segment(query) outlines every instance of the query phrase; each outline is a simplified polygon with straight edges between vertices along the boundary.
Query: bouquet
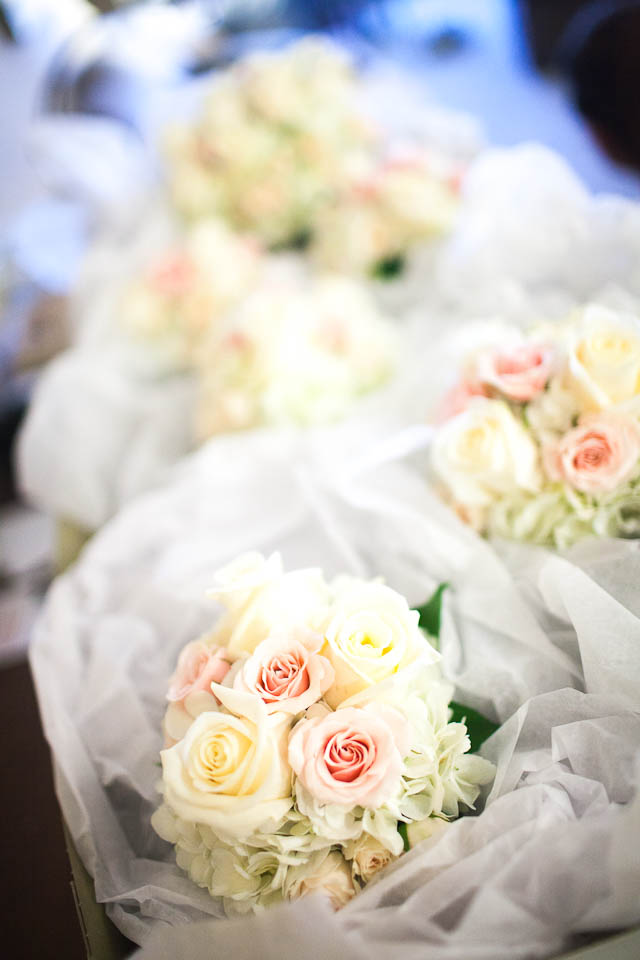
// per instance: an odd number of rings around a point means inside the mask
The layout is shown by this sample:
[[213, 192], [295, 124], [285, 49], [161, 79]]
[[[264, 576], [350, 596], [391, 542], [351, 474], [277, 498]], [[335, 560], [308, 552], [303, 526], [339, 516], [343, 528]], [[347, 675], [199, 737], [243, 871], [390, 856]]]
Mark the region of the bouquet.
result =
[[465, 358], [461, 377], [442, 403], [430, 453], [431, 470], [437, 486], [459, 515], [479, 532], [563, 548], [587, 536], [640, 537], [640, 319], [592, 304], [575, 312], [562, 324], [542, 326], [526, 335], [510, 327], [495, 327], [480, 335], [478, 344]]
[[350, 273], [369, 273], [382, 280], [391, 279], [404, 270], [406, 256], [410, 249], [451, 231], [458, 209], [458, 183], [460, 169], [435, 151], [413, 145], [393, 148], [382, 158], [372, 159], [342, 184], [332, 201], [319, 212], [313, 238], [312, 254], [317, 262], [325, 267], [344, 270]]
[[220, 432], [258, 426], [292, 424], [307, 425], [331, 422], [343, 417], [356, 399], [382, 386], [396, 370], [400, 351], [399, 335], [387, 318], [379, 311], [370, 292], [357, 280], [330, 274], [316, 276], [284, 276], [275, 271], [220, 324], [215, 327], [202, 347], [196, 370], [198, 381], [196, 433], [203, 440]]
[[269, 247], [313, 245], [314, 258], [325, 268], [370, 272], [384, 279], [401, 271], [408, 248], [449, 230], [457, 205], [457, 182], [461, 172], [460, 164], [439, 151], [414, 142], [389, 146], [388, 135], [369, 118], [362, 102], [363, 88], [344, 53], [325, 41], [307, 38], [280, 51], [248, 55], [219, 77], [210, 89], [204, 109], [195, 124], [172, 128], [167, 135], [171, 192], [176, 209], [187, 219], [218, 215], [236, 229], [251, 232]]
[[373, 129], [356, 103], [358, 90], [354, 73], [344, 55], [332, 45], [318, 39], [306, 39], [278, 52], [261, 52], [246, 56], [219, 77], [209, 91], [203, 111], [195, 124], [176, 126], [167, 132], [167, 151], [170, 163], [170, 188], [178, 212], [190, 219], [219, 214], [238, 229], [253, 231], [269, 246], [287, 245], [303, 239], [309, 233], [317, 211], [344, 178], [347, 170], [374, 139]]
[[235, 234], [222, 220], [205, 219], [187, 229], [183, 238], [151, 257], [141, 273], [131, 278], [122, 293], [119, 306], [119, 317], [122, 327], [135, 341], [156, 346], [176, 369], [192, 367], [202, 343], [220, 320], [252, 287], [260, 276], [263, 260], [259, 246], [253, 238]]
[[317, 890], [325, 893], [337, 909], [404, 851], [474, 805], [482, 785], [493, 780], [493, 764], [469, 753], [470, 743], [464, 722], [450, 722], [451, 687], [443, 681], [438, 665], [439, 655], [404, 598], [381, 582], [341, 575], [328, 584], [319, 569], [283, 570], [279, 555], [245, 554], [218, 573], [215, 593], [226, 612], [212, 632], [184, 647], [169, 688], [164, 727], [166, 746], [161, 755], [163, 803], [151, 820], [157, 832], [175, 846], [178, 865], [213, 896], [222, 897], [227, 913], [252, 911]]

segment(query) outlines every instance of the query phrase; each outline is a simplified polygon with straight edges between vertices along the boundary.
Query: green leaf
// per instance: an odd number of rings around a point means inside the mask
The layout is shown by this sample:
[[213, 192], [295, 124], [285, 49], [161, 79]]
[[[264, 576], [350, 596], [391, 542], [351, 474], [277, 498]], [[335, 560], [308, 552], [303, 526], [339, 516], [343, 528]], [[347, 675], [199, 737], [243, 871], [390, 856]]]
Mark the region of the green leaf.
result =
[[463, 723], [467, 726], [467, 731], [471, 744], [471, 752], [476, 753], [486, 739], [498, 729], [499, 725], [485, 717], [475, 710], [452, 700], [449, 705], [451, 711], [452, 711], [451, 722], [458, 722]]
[[397, 825], [398, 832], [402, 839], [404, 847], [404, 851], [407, 852], [410, 848], [410, 842], [409, 842], [407, 825], [405, 822], [399, 821]]
[[374, 278], [384, 281], [388, 281], [394, 279], [404, 271], [405, 267], [405, 258], [403, 254], [395, 254], [384, 258], [376, 262], [371, 269], [371, 273]]
[[430, 636], [438, 640], [440, 635], [441, 619], [442, 598], [444, 591], [450, 586], [446, 582], [439, 585], [429, 600], [423, 605], [416, 608], [419, 615], [419, 624], [422, 629], [426, 630]]

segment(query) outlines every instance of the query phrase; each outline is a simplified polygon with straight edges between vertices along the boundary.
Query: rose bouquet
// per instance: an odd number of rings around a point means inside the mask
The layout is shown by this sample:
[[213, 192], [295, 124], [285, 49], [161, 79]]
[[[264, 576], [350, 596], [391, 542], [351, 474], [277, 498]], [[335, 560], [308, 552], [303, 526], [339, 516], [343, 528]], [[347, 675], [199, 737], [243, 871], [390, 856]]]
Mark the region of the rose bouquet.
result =
[[283, 571], [279, 555], [246, 554], [218, 573], [215, 594], [227, 612], [212, 632], [184, 647], [170, 685], [164, 727], [167, 748], [161, 753], [163, 803], [152, 819], [157, 833], [175, 845], [177, 862], [196, 883], [223, 898], [226, 912], [244, 912], [319, 890], [327, 894], [336, 908], [342, 906], [384, 866], [464, 810], [473, 807], [482, 786], [493, 779], [493, 764], [468, 752], [470, 743], [464, 722], [450, 722], [451, 687], [440, 676], [437, 653], [404, 598], [381, 582], [342, 576], [328, 584], [318, 569]]
[[195, 124], [172, 127], [167, 133], [167, 150], [170, 163], [170, 188], [179, 213], [191, 219], [207, 215], [221, 215], [237, 228], [254, 232], [270, 246], [288, 244], [308, 234], [317, 211], [344, 178], [347, 170], [374, 139], [373, 129], [357, 104], [357, 82], [348, 60], [337, 47], [318, 39], [305, 39], [281, 51], [255, 53], [245, 57], [218, 77], [209, 91], [203, 111]]
[[442, 151], [411, 140], [408, 144], [389, 144], [390, 133], [371, 119], [364, 103], [364, 87], [342, 50], [318, 39], [305, 39], [280, 51], [247, 55], [218, 77], [208, 93], [205, 107], [195, 124], [172, 128], [167, 135], [171, 192], [178, 211], [189, 219], [213, 215], [222, 217], [235, 228], [253, 233], [270, 247], [306, 244], [311, 238], [315, 257], [325, 268], [372, 271], [383, 279], [398, 272], [410, 247], [448, 231], [457, 207], [457, 183], [462, 166]]
[[202, 343], [222, 316], [248, 292], [259, 276], [263, 262], [259, 246], [253, 238], [234, 233], [224, 222], [214, 219], [200, 221], [186, 230], [185, 236], [151, 257], [142, 270], [131, 278], [122, 292], [118, 311], [121, 324], [131, 337], [142, 343], [155, 345], [166, 355], [174, 368], [191, 367]]
[[356, 399], [383, 385], [396, 370], [399, 352], [399, 335], [379, 309], [369, 291], [358, 281], [329, 274], [316, 277], [288, 277], [286, 284], [271, 276], [214, 330], [202, 347], [196, 370], [198, 379], [197, 433], [201, 440], [223, 431], [266, 425], [327, 423], [342, 418]]
[[441, 404], [430, 456], [432, 474], [441, 491], [462, 518], [481, 532], [563, 548], [588, 535], [634, 538], [640, 536], [640, 323], [637, 317], [590, 305], [576, 312], [564, 323], [542, 327], [527, 335], [510, 328], [493, 328], [465, 358], [462, 376]]
[[432, 150], [413, 146], [401, 149], [396, 148], [380, 159], [372, 158], [342, 184], [334, 199], [318, 212], [311, 254], [325, 267], [359, 273], [369, 272], [382, 279], [388, 279], [403, 271], [405, 257], [412, 247], [442, 235], [451, 230], [458, 207], [458, 193], [457, 186], [460, 168]]

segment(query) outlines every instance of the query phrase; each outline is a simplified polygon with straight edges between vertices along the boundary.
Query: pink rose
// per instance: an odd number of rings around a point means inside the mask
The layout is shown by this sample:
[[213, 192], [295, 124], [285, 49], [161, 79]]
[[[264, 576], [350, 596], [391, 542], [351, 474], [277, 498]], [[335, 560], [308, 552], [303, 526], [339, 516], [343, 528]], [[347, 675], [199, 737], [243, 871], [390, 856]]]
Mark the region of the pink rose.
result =
[[167, 695], [167, 699], [173, 702], [182, 701], [190, 694], [200, 691], [210, 692], [212, 682], [221, 683], [230, 668], [230, 659], [228, 651], [223, 647], [210, 647], [200, 641], [195, 641], [187, 645], [181, 652], [175, 673], [171, 679]]
[[357, 805], [374, 808], [378, 807], [393, 795], [398, 786], [403, 768], [403, 759], [409, 748], [408, 726], [403, 716], [395, 710], [383, 704], [377, 704], [373, 707], [339, 709], [321, 718], [303, 720], [294, 729], [289, 740], [289, 763], [302, 784], [315, 799], [324, 804], [340, 804], [351, 808]]
[[489, 396], [486, 388], [479, 383], [465, 378], [456, 384], [444, 395], [438, 406], [433, 419], [436, 424], [440, 424], [456, 416], [464, 411], [473, 397], [480, 396]]
[[300, 713], [319, 700], [334, 680], [334, 671], [329, 661], [318, 653], [323, 641], [323, 637], [305, 630], [295, 634], [273, 634], [257, 646], [252, 656], [246, 660], [234, 681], [234, 688], [259, 696], [266, 703], [268, 713], [279, 711], [292, 714]]
[[171, 297], [180, 296], [186, 292], [194, 279], [195, 270], [191, 262], [186, 255], [179, 252], [168, 254], [156, 264], [150, 271], [150, 283], [160, 295]]
[[546, 470], [551, 479], [566, 482], [574, 488], [588, 494], [597, 494], [612, 491], [632, 474], [637, 465], [640, 454], [640, 431], [635, 421], [624, 415], [610, 412], [585, 416], [579, 425], [563, 436], [557, 444], [545, 450], [544, 457]]
[[498, 391], [509, 399], [521, 402], [529, 401], [543, 390], [552, 373], [554, 356], [553, 351], [550, 347], [538, 344], [528, 344], [524, 343], [501, 349], [482, 352], [476, 360], [476, 373], [479, 380]]

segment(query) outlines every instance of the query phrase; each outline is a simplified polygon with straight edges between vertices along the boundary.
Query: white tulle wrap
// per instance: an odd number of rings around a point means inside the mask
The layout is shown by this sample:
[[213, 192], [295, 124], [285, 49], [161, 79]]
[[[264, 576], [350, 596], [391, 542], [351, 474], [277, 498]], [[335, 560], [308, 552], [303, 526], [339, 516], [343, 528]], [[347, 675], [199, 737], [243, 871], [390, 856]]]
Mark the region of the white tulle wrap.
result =
[[[501, 553], [463, 526], [382, 443], [367, 458], [353, 453], [349, 431], [308, 437], [304, 452], [292, 434], [269, 432], [216, 439], [183, 463], [167, 486], [137, 499], [97, 535], [74, 568], [53, 585], [38, 625], [31, 656], [46, 734], [53, 749], [58, 793], [73, 840], [95, 881], [97, 898], [126, 935], [141, 944], [149, 939], [148, 956], [267, 956], [293, 960], [310, 953], [328, 958], [508, 960], [550, 956], [571, 945], [579, 934], [621, 927], [640, 921], [639, 777], [640, 733], [640, 607], [637, 594], [640, 558], [635, 544], [606, 541], [563, 556], [510, 544]], [[481, 815], [457, 821], [401, 858], [336, 916], [312, 898], [238, 924], [222, 920], [222, 904], [191, 883], [176, 866], [171, 848], [155, 835], [148, 821], [156, 805], [163, 697], [180, 648], [213, 624], [220, 611], [206, 592], [216, 569], [246, 550], [281, 551], [286, 567], [321, 566], [327, 574], [381, 575], [415, 605], [424, 601], [440, 581], [447, 580], [441, 642], [445, 675], [456, 685], [456, 698], [504, 724], [481, 751], [498, 765], [495, 783]], [[193, 923], [215, 919], [213, 929]]]

